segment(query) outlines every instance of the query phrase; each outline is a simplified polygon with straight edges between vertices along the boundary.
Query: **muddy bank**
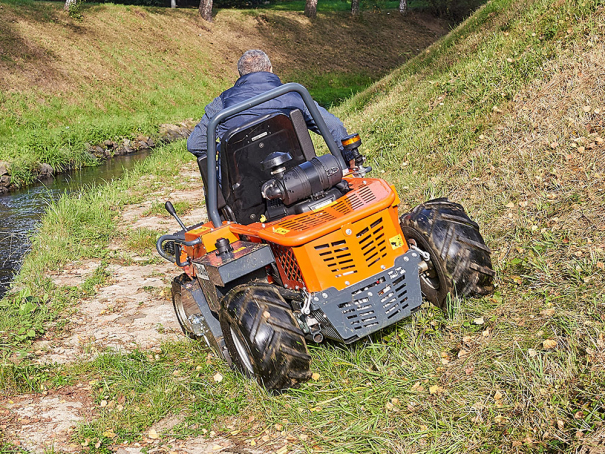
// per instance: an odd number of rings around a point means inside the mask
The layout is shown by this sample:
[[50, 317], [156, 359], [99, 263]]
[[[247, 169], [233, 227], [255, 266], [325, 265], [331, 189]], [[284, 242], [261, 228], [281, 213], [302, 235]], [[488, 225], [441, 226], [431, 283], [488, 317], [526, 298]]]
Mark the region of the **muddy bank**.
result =
[[[167, 144], [182, 139], [186, 139], [190, 134], [196, 123], [193, 119], [188, 119], [176, 124], [161, 124], [158, 133], [155, 137], [140, 135], [132, 139], [125, 138], [114, 140], [106, 140], [102, 143], [88, 146], [87, 151], [98, 163], [117, 156], [122, 156], [135, 153], [142, 151], [148, 151], [159, 145]], [[10, 164], [4, 161], [0, 161], [0, 194], [23, 188], [12, 183]], [[37, 168], [33, 171], [36, 180], [46, 180], [54, 177], [58, 174], [68, 172], [74, 170], [68, 166], [60, 172], [47, 163], [40, 163]]]

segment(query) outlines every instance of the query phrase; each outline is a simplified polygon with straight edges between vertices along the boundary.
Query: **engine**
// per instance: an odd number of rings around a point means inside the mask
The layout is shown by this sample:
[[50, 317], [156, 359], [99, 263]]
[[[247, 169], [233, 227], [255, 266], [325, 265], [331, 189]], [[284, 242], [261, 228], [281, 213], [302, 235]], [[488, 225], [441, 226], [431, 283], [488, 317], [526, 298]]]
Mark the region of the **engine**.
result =
[[274, 178], [264, 183], [261, 190], [263, 196], [267, 201], [267, 218], [271, 220], [291, 214], [298, 214], [317, 209], [334, 201], [346, 193], [349, 189], [348, 184], [343, 179], [343, 174], [336, 158], [331, 155], [323, 155], [312, 159], [286, 171], [284, 164], [291, 159], [290, 153], [273, 152], [261, 163], [265, 171], [270, 169]]

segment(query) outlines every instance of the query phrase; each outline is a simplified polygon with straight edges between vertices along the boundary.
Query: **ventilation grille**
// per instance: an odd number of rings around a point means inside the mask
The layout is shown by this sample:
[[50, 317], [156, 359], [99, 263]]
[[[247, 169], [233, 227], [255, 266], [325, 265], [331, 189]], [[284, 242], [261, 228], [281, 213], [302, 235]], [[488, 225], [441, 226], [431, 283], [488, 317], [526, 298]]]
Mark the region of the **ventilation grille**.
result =
[[364, 204], [367, 204], [373, 202], [376, 198], [375, 194], [373, 192], [369, 186], [363, 186], [359, 191], [359, 195], [361, 198]]
[[345, 240], [341, 240], [335, 242], [323, 244], [314, 247], [315, 249], [323, 260], [329, 270], [333, 273], [335, 277], [340, 277], [357, 273], [355, 263], [350, 250]]
[[290, 230], [296, 230], [303, 231], [310, 228], [317, 226], [329, 221], [336, 219], [334, 216], [322, 210], [323, 211], [313, 212], [304, 215], [300, 215], [292, 219], [279, 223], [278, 226]]
[[381, 217], [355, 235], [358, 241], [367, 265], [369, 268], [387, 255], [387, 243], [384, 231], [383, 218]]
[[316, 212], [311, 212], [297, 216], [296, 218], [287, 220], [279, 223], [278, 227], [284, 228], [290, 230], [302, 231], [336, 219], [341, 215], [345, 215], [363, 206], [374, 202], [377, 198], [370, 186], [363, 186], [358, 190], [352, 191], [339, 199], [336, 203]]
[[[333, 242], [319, 244], [313, 247], [324, 263], [332, 273], [334, 277], [341, 277], [357, 273], [359, 265], [368, 268], [377, 263], [383, 258], [387, 256], [387, 242], [384, 229], [383, 219], [381, 216], [368, 227], [364, 228], [353, 236], [350, 236], [345, 239]], [[359, 258], [359, 251], [366, 264], [358, 263], [353, 255], [353, 250], [357, 251], [356, 257]]]
[[388, 272], [389, 279], [383, 277], [371, 285], [352, 293], [352, 302], [346, 302], [338, 305], [348, 325], [353, 329], [360, 332], [360, 337], [385, 325], [385, 321], [393, 319], [408, 307], [407, 286], [402, 268], [400, 267]]
[[302, 276], [298, 263], [291, 248], [284, 247], [276, 244], [271, 244], [271, 247], [277, 262], [283, 273], [283, 278], [302, 287], [304, 282]]

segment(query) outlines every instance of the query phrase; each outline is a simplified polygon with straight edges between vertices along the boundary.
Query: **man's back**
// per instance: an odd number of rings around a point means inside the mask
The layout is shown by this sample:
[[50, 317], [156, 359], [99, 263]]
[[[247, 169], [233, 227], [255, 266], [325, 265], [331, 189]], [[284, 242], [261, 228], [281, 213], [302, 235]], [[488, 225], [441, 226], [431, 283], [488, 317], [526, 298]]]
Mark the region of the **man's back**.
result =
[[[277, 75], [273, 74], [271, 66], [267, 56], [262, 51], [252, 50], [246, 52], [240, 59], [237, 66], [241, 76], [235, 83], [233, 87], [225, 91], [206, 106], [204, 115], [188, 139], [187, 147], [190, 152], [199, 157], [205, 156], [207, 148], [207, 127], [210, 120], [222, 110], [282, 85], [281, 81]], [[216, 133], [220, 140], [227, 131], [262, 115], [280, 112], [288, 115], [293, 109], [301, 109], [308, 129], [320, 133], [300, 96], [296, 93], [288, 93], [277, 98], [247, 110], [228, 119], [218, 126]], [[338, 147], [342, 150], [341, 140], [347, 136], [347, 132], [341, 121], [322, 107], [318, 106], [320, 112]], [[350, 162], [349, 156], [344, 155], [345, 162]]]

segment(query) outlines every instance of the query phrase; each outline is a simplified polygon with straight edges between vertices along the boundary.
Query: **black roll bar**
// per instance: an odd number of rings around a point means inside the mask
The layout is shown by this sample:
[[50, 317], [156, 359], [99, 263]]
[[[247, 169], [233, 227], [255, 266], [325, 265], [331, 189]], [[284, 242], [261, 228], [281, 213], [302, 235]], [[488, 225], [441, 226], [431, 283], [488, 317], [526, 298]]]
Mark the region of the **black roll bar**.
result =
[[343, 172], [348, 168], [342, 156], [340, 151], [311, 96], [305, 87], [297, 83], [287, 83], [269, 91], [254, 97], [248, 100], [223, 110], [210, 120], [207, 130], [207, 151], [208, 179], [206, 203], [208, 216], [216, 229], [222, 225], [217, 205], [218, 188], [217, 182], [217, 178], [212, 176], [216, 174], [216, 128], [223, 121], [229, 117], [277, 97], [290, 92], [295, 92], [299, 93], [317, 126], [332, 155], [336, 158]]

